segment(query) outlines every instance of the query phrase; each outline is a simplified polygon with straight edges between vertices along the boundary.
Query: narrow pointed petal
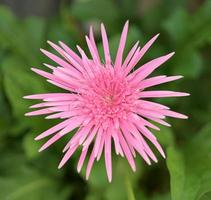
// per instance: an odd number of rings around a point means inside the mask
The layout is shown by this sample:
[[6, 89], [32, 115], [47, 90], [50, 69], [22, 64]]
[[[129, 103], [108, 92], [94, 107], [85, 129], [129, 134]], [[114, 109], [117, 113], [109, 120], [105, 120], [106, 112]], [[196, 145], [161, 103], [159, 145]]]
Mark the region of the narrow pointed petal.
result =
[[93, 59], [95, 62], [95, 63], [100, 64], [99, 54], [98, 53], [93, 45], [93, 41], [92, 43], [89, 38], [86, 36], [86, 41], [91, 54]]
[[112, 167], [111, 152], [111, 135], [108, 131], [105, 139], [105, 148], [104, 153], [105, 151], [105, 157], [106, 169], [109, 182], [111, 182], [112, 178]]
[[[99, 57], [97, 46], [94, 38], [93, 28], [94, 27], [90, 26], [89, 35], [90, 40], [93, 47], [95, 51], [95, 52], [98, 56], [98, 59]], [[100, 60], [101, 59], [99, 59], [99, 60]]]
[[169, 82], [177, 80], [183, 78], [183, 76], [171, 76], [167, 77], [159, 76], [160, 77], [155, 79], [155, 77], [147, 79], [146, 79], [140, 83], [140, 89], [142, 89], [158, 85], [160, 84]]
[[124, 62], [122, 67], [124, 68], [127, 67], [128, 64], [134, 54], [134, 53], [136, 50], [138, 46], [139, 42], [136, 42], [135, 44], [130, 51], [127, 56]]
[[88, 151], [88, 148], [84, 149], [86, 150], [82, 150], [78, 163], [77, 167], [77, 171], [80, 172], [81, 170], [85, 159]]
[[160, 113], [166, 116], [172, 117], [175, 118], [186, 119], [189, 118], [185, 115], [180, 113], [178, 113], [174, 111], [166, 110], [162, 110], [158, 112], [160, 112]]
[[164, 56], [162, 56], [160, 57], [150, 61], [139, 68], [134, 72], [128, 76], [128, 79], [130, 79], [132, 83], [136, 83], [136, 84], [143, 80], [145, 78], [149, 75], [157, 68], [164, 63], [174, 55], [174, 51], [173, 53], [168, 54]]
[[48, 93], [44, 94], [38, 94], [32, 95], [24, 96], [25, 99], [43, 99], [51, 97], [59, 96], [63, 96], [67, 94], [67, 95], [72, 96], [72, 94], [68, 93]]
[[158, 123], [165, 126], [170, 127], [171, 127], [171, 125], [165, 121], [161, 119], [159, 119], [152, 117], [148, 117], [149, 119]]
[[35, 140], [38, 140], [43, 139], [43, 138], [48, 136], [62, 129], [68, 125], [70, 121], [70, 119], [68, 119], [66, 120], [47, 130], [36, 137]]
[[148, 50], [158, 37], [160, 35], [158, 34], [156, 35], [145, 44], [141, 50], [139, 54], [139, 61], [141, 59]]
[[75, 118], [71, 118], [69, 122], [69, 125], [67, 126], [58, 133], [63, 136], [64, 135], [76, 128], [80, 126], [80, 125], [84, 120], [84, 118], [82, 117], [73, 117]]
[[144, 92], [140, 92], [140, 98], [155, 98], [160, 97], [158, 98], [165, 97], [176, 97], [189, 96], [189, 94], [187, 93], [182, 92], [166, 91], [142, 91]]
[[44, 150], [54, 143], [62, 137], [62, 136], [57, 133], [56, 135], [55, 135], [46, 142], [39, 150], [39, 152], [43, 151]]
[[45, 108], [45, 109], [38, 110], [26, 113], [25, 116], [31, 116], [40, 115], [44, 115], [52, 113], [54, 111], [47, 109], [49, 108]]
[[65, 44], [63, 42], [59, 41], [59, 43], [64, 50], [72, 57], [73, 57], [74, 61], [75, 60], [80, 64], [81, 64], [81, 60], [79, 56]]
[[86, 179], [87, 181], [90, 175], [91, 170], [95, 159], [94, 153], [93, 150], [89, 159], [86, 171]]
[[118, 49], [117, 51], [116, 58], [115, 62], [114, 67], [117, 68], [117, 71], [121, 68], [123, 55], [124, 50], [126, 42], [127, 35], [128, 31], [129, 21], [127, 21], [124, 26], [121, 36]]
[[103, 131], [101, 126], [98, 131], [97, 136], [95, 141], [94, 150], [94, 156], [97, 157], [99, 150], [100, 146], [100, 142], [102, 137]]
[[124, 138], [120, 132], [119, 134], [119, 140], [122, 147], [124, 153], [128, 161], [128, 162], [130, 165], [133, 171], [136, 171], [136, 167], [133, 157], [129, 148]]
[[71, 68], [70, 64], [66, 62], [57, 56], [53, 54], [52, 53], [47, 51], [43, 49], [40, 49], [43, 54], [44, 54], [58, 64], [63, 67], [67, 68]]
[[78, 147], [78, 145], [74, 145], [71, 149], [70, 147], [69, 149], [64, 156], [59, 164], [58, 168], [60, 169], [60, 168], [64, 166], [64, 165], [70, 158], [76, 150]]
[[97, 157], [97, 161], [99, 161], [100, 158], [103, 151], [103, 149], [105, 145], [105, 135], [103, 135], [102, 134], [101, 139], [98, 151]]
[[105, 61], [106, 64], [110, 64], [111, 62], [111, 60], [110, 53], [108, 40], [105, 28], [103, 24], [101, 24], [101, 32], [103, 44], [104, 53]]
[[138, 59], [140, 48], [139, 46], [135, 51], [135, 52], [128, 64], [125, 68], [124, 70], [124, 74], [127, 75], [136, 65], [139, 61]]
[[157, 109], [168, 109], [170, 108], [166, 106], [161, 104], [145, 100], [141, 100], [143, 99], [139, 100], [139, 102], [138, 106], [140, 106], [140, 108], [145, 108], [148, 109], [146, 108]]
[[157, 35], [156, 35], [145, 44], [141, 50], [136, 53], [138, 53], [136, 57], [136, 61], [131, 65], [127, 67], [127, 69], [126, 73], [128, 74], [132, 69], [144, 55], [154, 42], [157, 38], [159, 35], [158, 33]]

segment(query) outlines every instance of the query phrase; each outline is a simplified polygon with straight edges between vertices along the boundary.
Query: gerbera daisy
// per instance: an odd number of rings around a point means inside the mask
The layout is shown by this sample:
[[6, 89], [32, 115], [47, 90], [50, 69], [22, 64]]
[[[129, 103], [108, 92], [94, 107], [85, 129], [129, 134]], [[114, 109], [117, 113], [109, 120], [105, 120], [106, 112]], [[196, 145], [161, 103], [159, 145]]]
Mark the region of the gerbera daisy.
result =
[[150, 165], [152, 161], [158, 161], [148, 144], [149, 140], [165, 159], [165, 154], [157, 140], [149, 128], [159, 130], [157, 126], [152, 123], [152, 121], [164, 125], [171, 126], [164, 120], [166, 116], [171, 117], [186, 119], [186, 116], [170, 110], [168, 107], [145, 99], [151, 98], [187, 96], [188, 93], [169, 91], [145, 91], [150, 87], [182, 78], [182, 76], [160, 76], [148, 77], [152, 72], [174, 55], [174, 52], [152, 60], [134, 70], [134, 68], [153, 43], [157, 38], [158, 34], [151, 39], [141, 48], [138, 42], [133, 46], [123, 61], [123, 51], [125, 46], [128, 29], [128, 20], [124, 26], [116, 55], [115, 61], [113, 63], [110, 55], [109, 44], [105, 28], [101, 23], [101, 31], [104, 54], [104, 58], [100, 59], [91, 26], [89, 36], [86, 36], [86, 41], [92, 58], [89, 58], [81, 48], [77, 46], [80, 56], [73, 52], [67, 45], [62, 42], [58, 45], [48, 41], [49, 45], [59, 53], [60, 57], [42, 49], [41, 50], [44, 54], [56, 63], [56, 66], [45, 64], [44, 65], [53, 71], [50, 73], [34, 68], [32, 70], [43, 77], [47, 78], [47, 81], [65, 90], [65, 93], [57, 93], [37, 94], [24, 97], [30, 99], [41, 99], [43, 102], [30, 107], [39, 109], [25, 114], [26, 116], [43, 115], [47, 115], [47, 119], [61, 118], [63, 121], [55, 126], [45, 131], [35, 138], [37, 140], [50, 136], [51, 138], [41, 147], [40, 151], [44, 150], [62, 137], [67, 134], [74, 134], [65, 147], [63, 151], [65, 154], [59, 165], [59, 169], [65, 164], [79, 147], [81, 147], [81, 155], [78, 162], [77, 169], [79, 173], [90, 149], [90, 155], [86, 171], [86, 179], [89, 177], [94, 161], [99, 159], [104, 151], [105, 162], [108, 180], [112, 181], [112, 141], [113, 141], [116, 154], [126, 158], [133, 171], [137, 170], [134, 160], [137, 151], [146, 163]]

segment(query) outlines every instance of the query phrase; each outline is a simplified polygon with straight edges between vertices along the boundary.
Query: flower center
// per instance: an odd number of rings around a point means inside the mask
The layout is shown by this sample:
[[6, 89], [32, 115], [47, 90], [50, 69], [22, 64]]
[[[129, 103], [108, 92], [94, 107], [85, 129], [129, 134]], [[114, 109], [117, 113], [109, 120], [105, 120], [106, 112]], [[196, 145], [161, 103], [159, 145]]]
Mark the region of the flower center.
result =
[[83, 111], [87, 114], [94, 120], [98, 123], [104, 123], [105, 121], [114, 120], [118, 118], [122, 118], [126, 119], [128, 114], [131, 110], [134, 104], [135, 97], [134, 92], [130, 87], [124, 75], [118, 75], [111, 71], [107, 70], [95, 75], [95, 77], [87, 82], [87, 86], [84, 93], [82, 94], [83, 98]]

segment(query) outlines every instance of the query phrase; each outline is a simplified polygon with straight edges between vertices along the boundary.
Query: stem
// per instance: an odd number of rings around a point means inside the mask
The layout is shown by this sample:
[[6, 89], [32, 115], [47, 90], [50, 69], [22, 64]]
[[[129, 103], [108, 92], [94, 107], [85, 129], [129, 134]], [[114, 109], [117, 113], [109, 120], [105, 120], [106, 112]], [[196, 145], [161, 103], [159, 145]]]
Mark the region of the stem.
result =
[[135, 197], [133, 189], [132, 184], [128, 175], [126, 175], [125, 180], [125, 184], [127, 192], [128, 200], [135, 200]]

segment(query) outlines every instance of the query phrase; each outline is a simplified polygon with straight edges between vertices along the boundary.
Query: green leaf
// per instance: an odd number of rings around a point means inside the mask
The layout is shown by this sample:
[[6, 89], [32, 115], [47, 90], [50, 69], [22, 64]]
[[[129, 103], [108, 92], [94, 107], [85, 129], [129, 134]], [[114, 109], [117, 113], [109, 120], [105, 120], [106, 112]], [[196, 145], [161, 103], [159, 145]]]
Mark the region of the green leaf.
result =
[[136, 192], [138, 180], [142, 172], [142, 165], [140, 161], [140, 158], [136, 159], [136, 163], [137, 169], [135, 173], [132, 170], [125, 159], [118, 158], [117, 162], [115, 163], [113, 173], [113, 177], [112, 181], [107, 187], [106, 191], [105, 196], [107, 200], [113, 199], [118, 200], [126, 200], [124, 199], [132, 200], [136, 199]]
[[[54, 179], [41, 171], [38, 171], [34, 166], [29, 164], [25, 162], [25, 158], [18, 153], [13, 153], [15, 160], [10, 157], [10, 160], [2, 159], [0, 166], [1, 169], [7, 168], [17, 168], [13, 172], [13, 174], [10, 173], [1, 175], [0, 178], [0, 189], [1, 187], [0, 199], [5, 200], [28, 200], [49, 199], [55, 200], [59, 199], [63, 200], [68, 199], [71, 192], [71, 188], [61, 182], [60, 183], [58, 179]], [[9, 155], [5, 152], [4, 157]], [[16, 166], [14, 167], [14, 161]]]
[[27, 71], [23, 69], [23, 67], [24, 63], [16, 57], [9, 57], [4, 60], [4, 61], [2, 65], [4, 74], [3, 81], [6, 94], [12, 106], [13, 110], [15, 116], [22, 116], [26, 112], [29, 105], [29, 102], [23, 99], [23, 96], [36, 93], [41, 93], [46, 92], [44, 85], [42, 83], [38, 77], [34, 75], [31, 71]]
[[169, 147], [167, 150], [167, 166], [169, 170], [171, 179], [171, 192], [172, 200], [179, 200], [183, 199], [181, 191], [184, 191], [185, 172], [185, 170], [184, 161], [181, 153], [174, 147]]
[[181, 149], [181, 153], [177, 150], [173, 149], [169, 149], [168, 151], [167, 164], [170, 172], [171, 180], [171, 189], [172, 199], [175, 200], [185, 199], [186, 200], [197, 200], [205, 194], [211, 191], [211, 173], [210, 169], [211, 163], [211, 158], [210, 154], [211, 150], [211, 125], [208, 125], [201, 131], [187, 144]]
[[15, 17], [11, 11], [7, 8], [2, 6], [0, 8], [0, 17], [1, 15], [0, 22], [1, 29], [0, 34], [0, 42], [4, 44], [4, 48], [7, 48], [14, 53], [14, 54], [19, 55], [20, 59], [21, 59], [29, 64], [38, 64], [38, 59], [40, 54], [39, 50], [42, 43], [43, 42], [46, 30], [46, 24], [44, 20], [40, 18], [36, 17], [31, 17], [24, 19], [21, 20]]

